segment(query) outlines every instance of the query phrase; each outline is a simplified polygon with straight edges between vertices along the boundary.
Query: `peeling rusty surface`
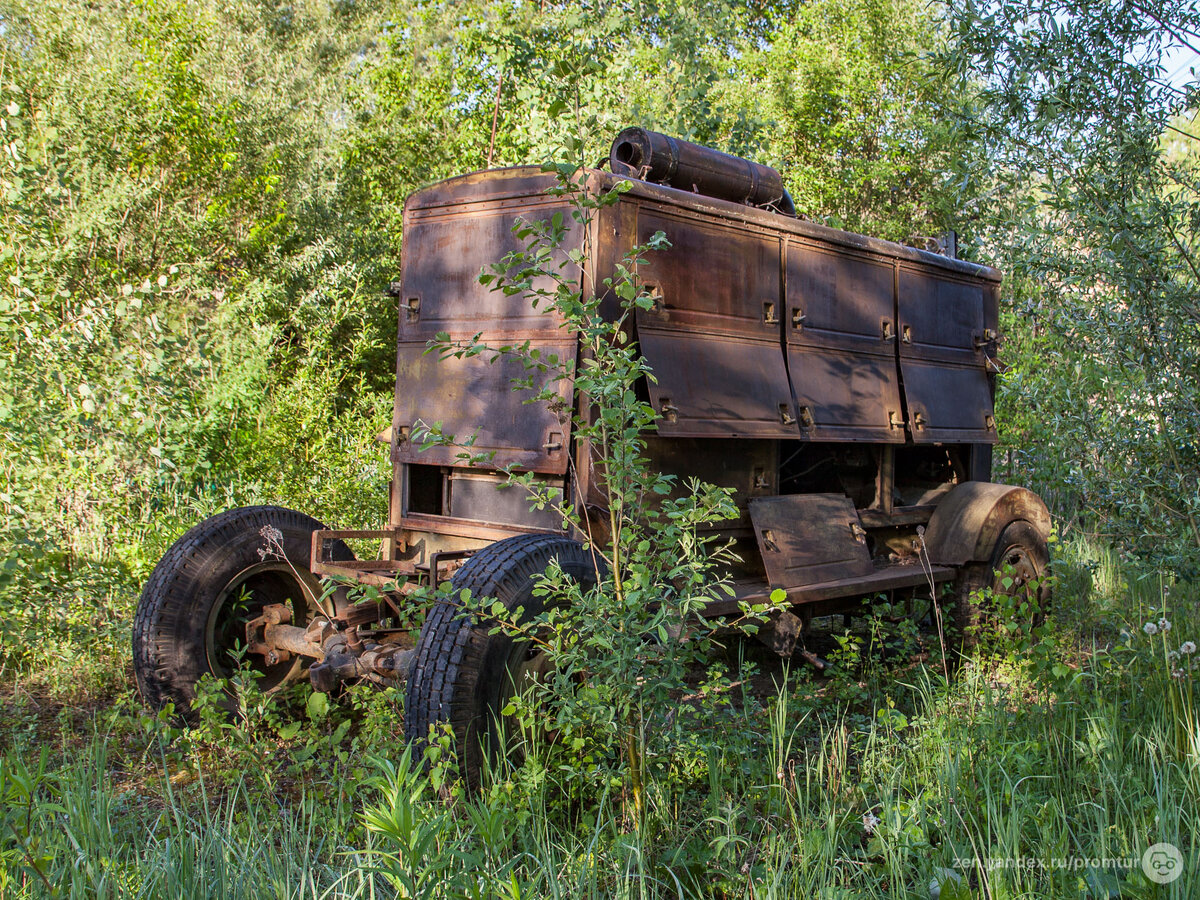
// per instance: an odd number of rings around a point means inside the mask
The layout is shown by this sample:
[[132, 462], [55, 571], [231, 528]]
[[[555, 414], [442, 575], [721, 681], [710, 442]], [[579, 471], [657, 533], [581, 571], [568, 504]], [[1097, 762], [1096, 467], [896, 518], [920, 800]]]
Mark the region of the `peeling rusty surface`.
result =
[[[533, 373], [537, 390], [548, 386], [558, 397], [557, 405], [530, 402], [537, 392], [531, 388], [516, 388], [516, 383], [532, 376], [515, 357], [486, 354], [472, 357], [439, 359], [437, 352], [427, 352], [424, 341], [400, 343], [397, 355], [397, 392], [394, 424], [396, 460], [434, 465], [467, 466], [466, 457], [483, 456], [487, 469], [513, 465], [533, 471], [560, 474], [566, 472], [568, 456], [566, 437], [569, 433], [573, 382], [567, 378], [554, 381], [549, 373]], [[502, 343], [524, 344], [547, 357], [574, 360], [576, 345], [574, 337], [514, 335], [492, 335]], [[453, 443], [423, 445], [434, 428]], [[459, 331], [451, 336], [467, 341], [472, 335]]]
[[639, 210], [637, 229], [639, 242], [647, 242], [654, 233], [663, 232], [672, 245], [649, 255], [641, 274], [656, 303], [654, 309], [636, 311], [638, 344], [657, 380], [648, 387], [652, 405], [662, 416], [658, 433], [678, 437], [798, 437], [799, 431], [780, 343], [779, 235], [725, 225], [718, 227], [686, 215], [645, 206]]
[[795, 210], [778, 170], [710, 148], [638, 127], [624, 129], [615, 139], [610, 150], [610, 167], [613, 172], [713, 197], [721, 197], [735, 202], [762, 207], [773, 207], [788, 215], [795, 215]]
[[996, 443], [992, 394], [987, 368], [990, 329], [988, 323], [995, 318], [987, 306], [996, 299], [986, 284], [902, 266], [898, 270], [899, 351], [911, 436], [915, 443], [965, 442]]
[[[566, 228], [564, 251], [582, 244], [582, 228], [574, 223], [564, 198], [546, 196], [555, 179], [527, 168], [469, 175], [433, 186], [411, 196], [405, 207], [404, 262], [398, 300], [397, 388], [392, 430], [395, 461], [442, 465], [467, 465], [466, 457], [481, 456], [487, 467], [515, 466], [534, 471], [561, 474], [567, 469], [573, 381], [558, 377], [558, 365], [575, 365], [577, 338], [552, 310], [535, 307], [529, 295], [494, 290], [478, 281], [481, 271], [501, 261], [507, 253], [523, 250], [527, 239], [512, 232], [517, 220], [544, 221], [558, 215]], [[477, 355], [440, 357], [428, 344], [440, 333], [460, 347], [478, 342], [488, 348]], [[528, 369], [516, 355], [495, 353], [501, 348], [518, 348], [526, 359], [553, 362], [550, 370]], [[557, 405], [527, 402], [545, 387], [559, 396]], [[453, 443], [426, 445], [431, 430], [448, 436]], [[533, 282], [533, 288], [553, 289], [553, 280], [544, 277]], [[532, 383], [521, 391], [513, 388], [528, 378]]]
[[789, 372], [798, 407], [809, 412], [801, 420], [803, 435], [811, 440], [901, 443], [905, 440], [896, 364], [893, 270], [889, 262], [794, 240], [787, 245], [786, 272], [786, 323]]

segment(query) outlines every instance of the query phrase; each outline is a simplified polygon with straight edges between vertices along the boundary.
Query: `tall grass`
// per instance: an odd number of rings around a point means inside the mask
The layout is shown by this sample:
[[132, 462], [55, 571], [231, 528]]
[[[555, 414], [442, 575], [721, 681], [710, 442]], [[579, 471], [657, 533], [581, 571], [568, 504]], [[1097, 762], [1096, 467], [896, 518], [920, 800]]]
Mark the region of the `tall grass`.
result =
[[[11, 701], [0, 733], [0, 897], [547, 897], [554, 898], [797, 897], [1188, 897], [1200, 895], [1196, 810], [1200, 794], [1200, 746], [1186, 657], [1166, 654], [1200, 635], [1200, 614], [1184, 587], [1128, 577], [1119, 562], [1078, 541], [1066, 543], [1059, 612], [1045, 629], [966, 662], [948, 683], [938, 667], [904, 659], [846, 659], [839, 674], [819, 679], [806, 670], [762, 672], [735, 702], [694, 710], [696, 741], [652, 771], [640, 820], [621, 781], [598, 774], [591, 790], [554, 768], [554, 759], [531, 746], [525, 767], [497, 769], [478, 796], [463, 796], [443, 760], [415, 761], [400, 740], [396, 709], [372, 693], [352, 694], [330, 715], [299, 714], [302, 728], [261, 712], [251, 724], [206, 723], [183, 730], [118, 703], [115, 711], [29, 726]], [[1170, 885], [1153, 885], [1140, 870], [1141, 853], [1159, 840], [1177, 844], [1184, 857], [1184, 874]], [[856, 644], [866, 648], [872, 624]]]

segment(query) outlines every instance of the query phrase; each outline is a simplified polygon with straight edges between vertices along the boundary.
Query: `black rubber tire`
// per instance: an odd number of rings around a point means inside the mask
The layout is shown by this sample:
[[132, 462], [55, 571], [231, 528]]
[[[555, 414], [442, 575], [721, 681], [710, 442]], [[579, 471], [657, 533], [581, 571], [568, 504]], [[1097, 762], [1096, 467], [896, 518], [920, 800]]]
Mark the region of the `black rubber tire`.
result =
[[[135, 615], [132, 645], [133, 665], [140, 695], [150, 707], [160, 708], [172, 702], [178, 712], [186, 716], [196, 695], [195, 686], [203, 675], [228, 676], [233, 662], [223, 663], [234, 642], [245, 644], [244, 623], [269, 603], [292, 602], [294, 624], [303, 624], [309, 614], [304, 587], [311, 591], [318, 581], [310, 572], [311, 533], [326, 527], [311, 517], [284, 507], [258, 506], [231, 510], [197, 524], [174, 543], [155, 568], [143, 590]], [[297, 676], [305, 660], [294, 659], [269, 666], [259, 657], [260, 687], [271, 691]], [[261, 530], [269, 526], [279, 530], [286, 562], [266, 553], [267, 542]], [[354, 555], [339, 541], [332, 547], [333, 559], [352, 560]], [[245, 588], [251, 599], [238, 610], [230, 603]]]
[[[448, 722], [453, 732], [461, 778], [472, 788], [478, 787], [487, 756], [498, 753], [497, 723], [508, 679], [507, 664], [521, 648], [510, 635], [489, 634], [490, 623], [478, 621], [461, 610], [457, 600], [440, 602], [429, 613], [416, 646], [416, 656], [408, 677], [405, 711], [405, 733], [418, 749], [424, 747], [431, 727]], [[532, 534], [503, 539], [476, 552], [451, 580], [456, 592], [468, 587], [473, 598], [495, 598], [510, 610], [523, 607], [525, 619], [542, 613], [542, 599], [533, 595], [534, 580], [555, 558], [566, 575], [585, 585], [595, 584], [597, 575], [596, 559], [577, 542], [557, 535]]]
[[[977, 591], [990, 588], [993, 594], [1026, 592], [1034, 603], [1033, 625], [1039, 624], [1050, 601], [1050, 588], [1046, 578], [1049, 566], [1049, 552], [1046, 540], [1035, 526], [1024, 520], [1016, 520], [1006, 525], [999, 535], [988, 563], [970, 563], [963, 567], [955, 584], [955, 593], [951, 616], [963, 649], [970, 650], [977, 646], [984, 632], [996, 624], [995, 611], [979, 601]], [[1036, 595], [1031, 594], [1030, 582], [1036, 582]], [[1003, 582], [1007, 577], [1013, 580], [1007, 588]]]

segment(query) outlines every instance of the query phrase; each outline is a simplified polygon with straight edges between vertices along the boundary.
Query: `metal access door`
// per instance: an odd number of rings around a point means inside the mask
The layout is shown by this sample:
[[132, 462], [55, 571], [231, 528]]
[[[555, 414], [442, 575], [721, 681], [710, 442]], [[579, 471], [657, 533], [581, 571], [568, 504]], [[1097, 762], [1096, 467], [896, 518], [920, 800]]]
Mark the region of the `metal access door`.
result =
[[797, 404], [801, 433], [810, 440], [903, 443], [905, 436], [896, 365], [894, 309], [894, 272], [892, 262], [845, 250], [793, 241], [786, 246], [787, 352], [789, 373]]
[[637, 310], [636, 321], [640, 349], [655, 377], [648, 387], [651, 403], [662, 414], [657, 432], [671, 437], [799, 437], [799, 433], [780, 344], [780, 239], [778, 235], [704, 220], [644, 205], [638, 213], [637, 233], [640, 244], [662, 230], [672, 246], [649, 254], [639, 273], [657, 300], [654, 310]]
[[912, 437], [916, 443], [960, 442], [969, 443], [995, 443], [997, 439], [991, 389], [987, 368], [989, 352], [994, 352], [997, 326], [996, 285], [958, 279], [949, 274], [900, 266], [897, 277], [899, 321], [899, 357]]
[[865, 540], [866, 535], [851, 499], [841, 494], [803, 494], [754, 499], [750, 501], [750, 512], [770, 587], [787, 590], [870, 576], [875, 570]]
[[[477, 335], [490, 347], [516, 346], [542, 357], [574, 362], [577, 352], [576, 333], [563, 329], [561, 316], [534, 308], [526, 296], [493, 291], [477, 281], [481, 268], [497, 263], [507, 252], [523, 249], [524, 242], [511, 233], [516, 218], [547, 219], [559, 212], [571, 224], [570, 210], [561, 198], [547, 197], [544, 190], [553, 180], [522, 169], [457, 178], [412, 196], [405, 212], [404, 268], [400, 300], [395, 419], [397, 461], [441, 465], [465, 465], [467, 456], [485, 455], [489, 467], [512, 465], [542, 473], [563, 474], [567, 468], [574, 381], [526, 368], [516, 356], [487, 352], [439, 360], [437, 352], [427, 352], [428, 341], [443, 332], [453, 341], [468, 342]], [[420, 446], [421, 431], [436, 427], [455, 438], [454, 445]], [[527, 403], [541, 389], [548, 386], [558, 395], [559, 403]], [[566, 245], [579, 244], [579, 225], [573, 225]]]

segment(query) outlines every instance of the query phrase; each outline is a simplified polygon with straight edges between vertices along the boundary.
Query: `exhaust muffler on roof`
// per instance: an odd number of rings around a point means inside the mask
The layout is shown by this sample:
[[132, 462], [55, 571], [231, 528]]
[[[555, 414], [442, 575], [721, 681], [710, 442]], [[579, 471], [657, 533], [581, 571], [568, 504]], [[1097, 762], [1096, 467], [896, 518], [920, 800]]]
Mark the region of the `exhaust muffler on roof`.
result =
[[610, 167], [613, 173], [752, 206], [766, 208], [792, 216], [796, 214], [792, 199], [784, 187], [780, 173], [773, 168], [716, 150], [638, 127], [631, 127], [619, 132], [610, 149]]

